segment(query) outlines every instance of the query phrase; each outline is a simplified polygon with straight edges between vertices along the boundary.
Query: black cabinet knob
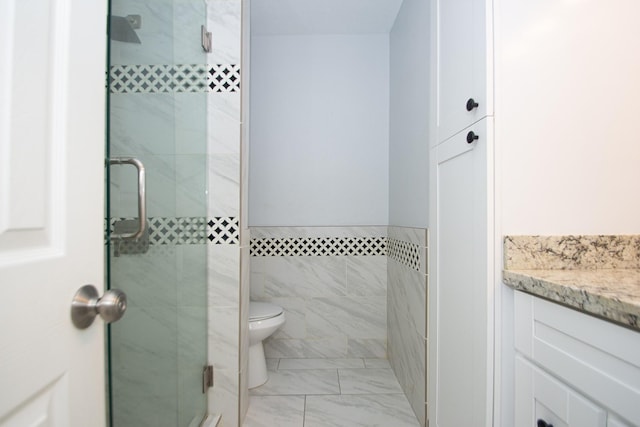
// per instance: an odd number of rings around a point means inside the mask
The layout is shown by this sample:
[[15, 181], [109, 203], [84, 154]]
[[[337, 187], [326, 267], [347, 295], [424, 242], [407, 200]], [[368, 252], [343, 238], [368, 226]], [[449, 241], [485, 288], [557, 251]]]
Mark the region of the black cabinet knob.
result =
[[466, 138], [467, 142], [468, 143], [470, 144], [479, 139], [479, 136], [474, 133], [473, 131], [469, 131]]
[[537, 422], [537, 427], [553, 427], [553, 425], [548, 423], [545, 421], [541, 419], [538, 419]]
[[480, 105], [472, 98], [470, 98], [467, 102], [466, 107], [467, 111], [472, 111], [473, 109], [478, 107]]

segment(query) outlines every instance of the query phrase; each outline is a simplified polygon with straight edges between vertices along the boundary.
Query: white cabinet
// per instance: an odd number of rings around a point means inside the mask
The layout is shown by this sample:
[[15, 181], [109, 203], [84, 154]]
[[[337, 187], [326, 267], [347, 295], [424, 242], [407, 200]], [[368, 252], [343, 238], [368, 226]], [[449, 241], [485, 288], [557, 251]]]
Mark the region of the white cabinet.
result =
[[606, 410], [591, 402], [542, 370], [518, 356], [516, 357], [515, 372], [517, 388], [515, 412], [516, 426], [537, 426], [540, 421], [554, 427], [607, 427], [607, 415]]
[[605, 427], [640, 426], [640, 333], [527, 294], [517, 291], [514, 296], [516, 362], [515, 367], [515, 412], [516, 426], [531, 426], [539, 418], [555, 426]]
[[429, 301], [431, 349], [429, 373], [431, 377], [430, 404], [436, 415], [430, 419], [430, 425], [440, 427], [478, 427], [491, 425], [492, 367], [490, 327], [492, 320], [492, 300], [487, 284], [492, 282], [493, 269], [488, 263], [493, 231], [489, 219], [492, 215], [489, 191], [492, 185], [490, 162], [492, 155], [492, 118], [487, 118], [461, 132], [434, 148], [431, 153], [431, 187], [434, 227], [436, 247], [432, 252], [436, 265], [432, 270]]
[[[436, 79], [436, 100], [437, 142], [441, 142], [486, 116], [492, 114], [492, 95], [490, 62], [487, 50], [491, 36], [491, 27], [487, 12], [491, 10], [486, 0], [436, 0], [436, 48], [437, 52]], [[473, 100], [477, 105], [471, 103], [467, 109], [468, 100]]]
[[490, 54], [491, 14], [490, 0], [435, 0], [432, 4], [432, 20], [435, 54], [432, 68], [435, 99], [433, 106], [430, 161], [430, 281], [428, 301], [429, 323], [429, 425], [437, 427], [488, 427], [493, 425], [493, 294], [491, 290], [494, 279], [493, 159], [492, 76]]

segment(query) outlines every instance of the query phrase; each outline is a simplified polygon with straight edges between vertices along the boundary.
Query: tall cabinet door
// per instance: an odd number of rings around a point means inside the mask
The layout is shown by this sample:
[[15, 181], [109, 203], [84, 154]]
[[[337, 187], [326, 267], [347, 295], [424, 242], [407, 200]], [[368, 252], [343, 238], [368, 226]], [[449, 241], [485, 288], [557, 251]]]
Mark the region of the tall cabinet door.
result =
[[491, 64], [487, 59], [489, 54], [488, 33], [491, 29], [490, 20], [487, 11], [492, 11], [487, 6], [488, 0], [437, 0], [435, 14], [437, 62], [436, 71], [437, 103], [437, 142], [442, 142], [486, 116], [492, 114], [492, 98], [488, 95], [493, 92], [489, 78], [492, 74], [488, 68]]
[[429, 388], [430, 424], [439, 427], [483, 427], [492, 425], [492, 337], [493, 306], [490, 286], [493, 282], [493, 268], [489, 266], [492, 253], [493, 218], [492, 183], [493, 170], [492, 163], [492, 118], [486, 118], [432, 149], [431, 158], [431, 234], [432, 238], [431, 267], [431, 284], [429, 292], [429, 331], [430, 341], [429, 360], [430, 384]]

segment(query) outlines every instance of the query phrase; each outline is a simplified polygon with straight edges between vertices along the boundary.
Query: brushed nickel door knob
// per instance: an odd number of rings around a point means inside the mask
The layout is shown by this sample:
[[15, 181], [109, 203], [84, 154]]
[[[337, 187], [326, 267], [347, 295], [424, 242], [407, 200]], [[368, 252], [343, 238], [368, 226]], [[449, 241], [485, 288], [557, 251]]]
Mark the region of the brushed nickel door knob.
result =
[[123, 291], [116, 289], [107, 290], [104, 295], [100, 298], [96, 288], [92, 285], [83, 285], [76, 293], [72, 301], [71, 312], [71, 318], [74, 325], [79, 329], [84, 329], [90, 326], [93, 322], [96, 316], [100, 315], [106, 323], [112, 323], [123, 317], [127, 307], [127, 300], [126, 295]]

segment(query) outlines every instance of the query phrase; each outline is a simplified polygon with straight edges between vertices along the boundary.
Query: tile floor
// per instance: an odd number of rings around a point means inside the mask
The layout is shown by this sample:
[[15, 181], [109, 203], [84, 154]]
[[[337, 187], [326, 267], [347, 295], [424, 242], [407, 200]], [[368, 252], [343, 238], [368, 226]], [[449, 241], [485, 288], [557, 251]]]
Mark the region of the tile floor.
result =
[[358, 359], [267, 359], [270, 378], [264, 385], [251, 390], [249, 408], [243, 427], [373, 427], [377, 426], [412, 427], [420, 426], [387, 360], [381, 359]]

